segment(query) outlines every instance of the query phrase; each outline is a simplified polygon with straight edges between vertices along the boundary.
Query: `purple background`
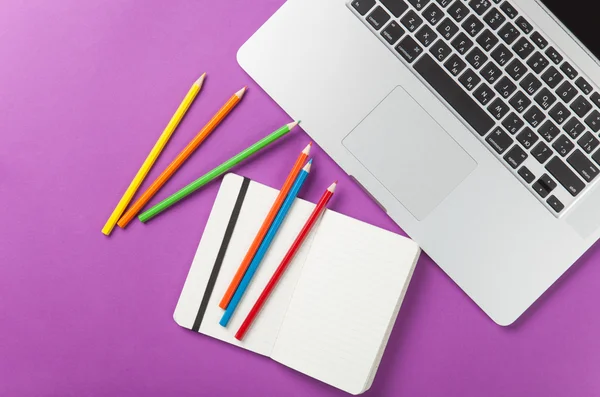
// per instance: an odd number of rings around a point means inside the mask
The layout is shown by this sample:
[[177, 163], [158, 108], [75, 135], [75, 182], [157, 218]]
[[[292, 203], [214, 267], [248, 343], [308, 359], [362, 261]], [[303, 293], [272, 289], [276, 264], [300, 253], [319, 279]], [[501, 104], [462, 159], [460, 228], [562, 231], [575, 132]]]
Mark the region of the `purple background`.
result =
[[[193, 1], [5, 0], [0, 3], [0, 396], [340, 396], [344, 393], [262, 357], [179, 328], [171, 317], [219, 185], [213, 184], [148, 225], [133, 223], [125, 232], [118, 230], [108, 239], [99, 231], [191, 83], [205, 70], [208, 74], [206, 84], [149, 177], [154, 178], [231, 94], [247, 83], [251, 87], [242, 103], [158, 195], [160, 199], [290, 119], [236, 64], [236, 50], [284, 1], [280, 0]], [[427, 256], [421, 258], [369, 396], [600, 396], [600, 318], [599, 313], [600, 245], [595, 246], [514, 325], [503, 329], [491, 322]], [[395, 232], [401, 230], [317, 147], [314, 172], [301, 196], [314, 201], [333, 179], [341, 179], [331, 208]], [[237, 172], [272, 186], [281, 185], [291, 161], [310, 139], [299, 130], [269, 150], [238, 168]]]

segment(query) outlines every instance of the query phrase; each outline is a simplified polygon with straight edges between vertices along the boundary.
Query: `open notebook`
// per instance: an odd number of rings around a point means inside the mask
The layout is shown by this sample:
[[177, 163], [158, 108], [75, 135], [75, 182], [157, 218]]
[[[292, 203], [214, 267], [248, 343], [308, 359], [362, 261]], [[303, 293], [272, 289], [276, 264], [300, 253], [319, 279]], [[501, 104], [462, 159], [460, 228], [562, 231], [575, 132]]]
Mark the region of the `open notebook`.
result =
[[276, 190], [234, 174], [227, 174], [222, 183], [176, 308], [174, 318], [179, 325], [271, 358], [287, 366], [352, 394], [359, 394], [367, 390], [371, 385], [420, 252], [419, 248], [412, 240], [329, 210], [324, 213], [309, 235], [242, 341], [235, 340], [234, 335], [312, 211], [314, 204], [297, 199], [246, 292], [227, 328], [218, 325], [223, 311], [218, 305], [277, 194]]

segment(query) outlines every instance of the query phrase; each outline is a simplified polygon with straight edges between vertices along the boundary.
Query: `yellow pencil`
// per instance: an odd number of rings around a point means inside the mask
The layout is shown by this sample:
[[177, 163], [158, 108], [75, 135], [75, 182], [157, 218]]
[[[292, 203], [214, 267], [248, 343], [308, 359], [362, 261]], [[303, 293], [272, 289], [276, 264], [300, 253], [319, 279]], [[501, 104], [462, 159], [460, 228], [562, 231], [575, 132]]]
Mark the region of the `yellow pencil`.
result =
[[142, 165], [102, 229], [102, 233], [109, 236], [119, 219], [158, 157], [190, 106], [199, 92], [205, 79], [206, 73], [204, 73], [192, 86], [188, 92], [180, 105]]

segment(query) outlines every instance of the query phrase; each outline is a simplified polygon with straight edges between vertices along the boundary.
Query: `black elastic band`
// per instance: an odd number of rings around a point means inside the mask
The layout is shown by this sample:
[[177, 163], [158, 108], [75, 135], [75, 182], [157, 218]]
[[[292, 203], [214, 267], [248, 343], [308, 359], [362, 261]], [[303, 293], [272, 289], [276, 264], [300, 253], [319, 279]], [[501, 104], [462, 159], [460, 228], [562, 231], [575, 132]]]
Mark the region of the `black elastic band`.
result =
[[220, 248], [208, 281], [199, 309], [193, 325], [192, 330], [198, 332], [217, 279], [226, 251], [234, 230], [250, 181], [248, 178], [244, 178], [223, 238]]

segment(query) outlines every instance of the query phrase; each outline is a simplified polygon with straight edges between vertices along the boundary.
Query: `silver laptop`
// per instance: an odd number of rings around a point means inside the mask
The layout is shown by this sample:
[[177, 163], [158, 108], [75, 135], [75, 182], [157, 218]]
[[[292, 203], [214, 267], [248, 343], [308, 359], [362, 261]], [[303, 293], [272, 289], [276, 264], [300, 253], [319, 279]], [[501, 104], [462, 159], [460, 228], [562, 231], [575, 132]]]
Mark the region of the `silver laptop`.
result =
[[568, 28], [560, 13], [571, 4], [562, 1], [552, 13], [541, 0], [290, 0], [243, 45], [238, 54], [238, 62], [291, 117], [303, 120], [302, 126], [321, 147], [379, 203], [380, 205], [498, 325], [510, 325], [600, 237], [600, 68], [596, 56]]

